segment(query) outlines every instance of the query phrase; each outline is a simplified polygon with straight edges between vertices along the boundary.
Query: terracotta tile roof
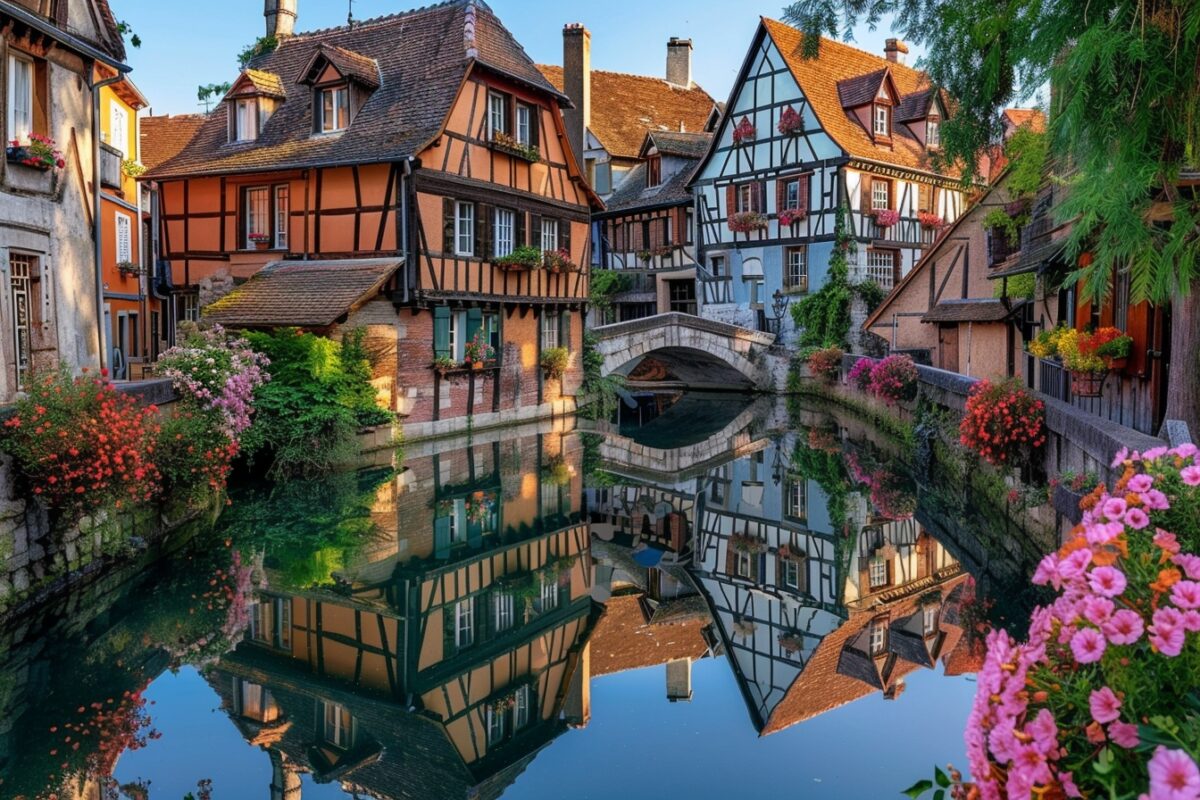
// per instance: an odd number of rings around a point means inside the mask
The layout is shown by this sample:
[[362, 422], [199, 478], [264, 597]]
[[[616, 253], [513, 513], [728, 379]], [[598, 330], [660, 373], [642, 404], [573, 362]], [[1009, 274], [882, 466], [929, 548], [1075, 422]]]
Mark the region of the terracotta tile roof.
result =
[[124, 61], [127, 55], [123, 37], [120, 32], [118, 23], [112, 11], [108, 0], [93, 0], [94, 5], [102, 28], [103, 39], [100, 46], [120, 61]]
[[[416, 154], [440, 134], [470, 64], [500, 72], [525, 85], [559, 99], [562, 95], [548, 83], [497, 17], [482, 3], [469, 5], [475, 10], [474, 43], [479, 59], [472, 63], [465, 38], [468, 7], [466, 0], [454, 1], [344, 26], [304, 33], [285, 39], [276, 50], [253, 60], [252, 68], [279, 75], [287, 96], [264, 126], [256, 142], [228, 143], [227, 103], [212, 113], [189, 148], [147, 174], [152, 178], [202, 174], [220, 174], [355, 163], [393, 162]], [[363, 104], [349, 128], [337, 135], [313, 136], [311, 90], [295, 82], [320, 48], [335, 47], [378, 63], [380, 85]]]
[[620, 595], [610, 598], [605, 604], [605, 611], [597, 623], [590, 641], [592, 674], [598, 676], [663, 664], [671, 660], [689, 657], [696, 659], [703, 657], [708, 648], [701, 631], [712, 619], [706, 614], [682, 614], [679, 622], [650, 624], [642, 604], [642, 595]]
[[1037, 109], [1025, 109], [1012, 108], [1004, 110], [1003, 114], [1012, 126], [1017, 127], [1027, 125], [1035, 132], [1040, 132], [1044, 131], [1046, 122], [1044, 113]]
[[204, 124], [207, 118], [204, 114], [185, 114], [173, 116], [169, 115], [141, 117], [140, 128], [141, 161], [148, 169], [152, 169], [171, 159], [184, 149]]
[[319, 45], [309, 65], [303, 72], [308, 73], [317, 59], [324, 59], [334, 66], [341, 75], [346, 78], [351, 78], [371, 88], [377, 88], [380, 84], [378, 61], [374, 59], [332, 44], [324, 43]]
[[204, 309], [204, 319], [230, 327], [295, 327], [315, 328], [326, 327], [377, 294], [387, 281], [404, 263], [401, 259], [353, 259], [340, 261], [272, 262], [232, 292]]
[[839, 84], [844, 81], [868, 83], [883, 71], [888, 71], [901, 98], [929, 89], [929, 81], [923, 72], [828, 38], [821, 38], [819, 58], [803, 59], [801, 52], [803, 35], [798, 29], [765, 17], [763, 24], [804, 92], [824, 130], [851, 156], [927, 172], [936, 172], [928, 152], [903, 124], [896, 125], [891, 146], [876, 145], [864, 127], [846, 111], [839, 92]]
[[[593, 70], [591, 76], [591, 132], [611, 155], [621, 158], [637, 158], [647, 132], [654, 131], [683, 132], [702, 132], [715, 103], [714, 99], [697, 84], [687, 89], [673, 85], [661, 78], [597, 70]], [[556, 88], [562, 90], [564, 84], [562, 66], [538, 65], [539, 69]]]
[[714, 135], [707, 132], [678, 132], [650, 131], [642, 148], [642, 152], [647, 151], [651, 145], [656, 148], [660, 155], [674, 156], [692, 159], [700, 159], [706, 154]]
[[1016, 308], [1007, 307], [1000, 299], [984, 298], [982, 299], [965, 299], [943, 300], [932, 308], [921, 318], [922, 322], [932, 323], [949, 322], [999, 322], [1007, 318]]

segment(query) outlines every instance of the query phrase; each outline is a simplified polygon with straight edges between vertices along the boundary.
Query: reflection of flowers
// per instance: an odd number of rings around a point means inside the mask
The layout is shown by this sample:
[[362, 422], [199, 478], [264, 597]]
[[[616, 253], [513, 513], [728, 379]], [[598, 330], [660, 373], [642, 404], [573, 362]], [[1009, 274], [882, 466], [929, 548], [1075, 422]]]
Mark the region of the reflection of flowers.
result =
[[846, 461], [850, 474], [855, 481], [868, 487], [871, 505], [879, 516], [891, 520], [909, 519], [915, 513], [917, 504], [916, 496], [906, 487], [902, 478], [881, 465], [872, 464], [869, 469], [864, 467], [854, 453], [846, 453]]
[[841, 450], [835, 431], [818, 428], [811, 428], [808, 433], [808, 445], [812, 449], [827, 453], [835, 453]]
[[478, 491], [468, 497], [465, 504], [467, 520], [473, 524], [481, 524], [491, 518], [495, 501], [495, 493]]
[[755, 554], [765, 552], [767, 545], [765, 541], [746, 533], [738, 533], [731, 536], [730, 542], [735, 551]]
[[777, 552], [778, 556], [781, 560], [787, 560], [801, 562], [808, 556], [803, 550], [795, 549], [789, 544], [784, 544], [779, 547]]
[[778, 638], [778, 642], [785, 653], [789, 654], [803, 650], [804, 642], [803, 635], [797, 631], [786, 631], [779, 634]]

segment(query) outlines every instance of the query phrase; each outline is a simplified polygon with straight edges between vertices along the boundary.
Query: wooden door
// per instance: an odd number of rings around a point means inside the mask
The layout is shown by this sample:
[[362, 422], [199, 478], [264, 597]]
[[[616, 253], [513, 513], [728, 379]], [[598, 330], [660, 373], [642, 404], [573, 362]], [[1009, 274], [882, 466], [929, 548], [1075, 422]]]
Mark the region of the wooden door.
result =
[[959, 330], [957, 324], [939, 325], [939, 367], [947, 371], [958, 372], [959, 358]]

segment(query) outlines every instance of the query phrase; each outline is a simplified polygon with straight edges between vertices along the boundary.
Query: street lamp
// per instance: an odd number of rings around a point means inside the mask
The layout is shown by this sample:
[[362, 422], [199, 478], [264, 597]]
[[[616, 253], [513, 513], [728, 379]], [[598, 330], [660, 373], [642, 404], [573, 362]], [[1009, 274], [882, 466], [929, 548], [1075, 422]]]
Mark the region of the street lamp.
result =
[[773, 293], [772, 298], [773, 325], [775, 334], [780, 336], [782, 329], [782, 320], [785, 313], [790, 302], [790, 298], [777, 288]]

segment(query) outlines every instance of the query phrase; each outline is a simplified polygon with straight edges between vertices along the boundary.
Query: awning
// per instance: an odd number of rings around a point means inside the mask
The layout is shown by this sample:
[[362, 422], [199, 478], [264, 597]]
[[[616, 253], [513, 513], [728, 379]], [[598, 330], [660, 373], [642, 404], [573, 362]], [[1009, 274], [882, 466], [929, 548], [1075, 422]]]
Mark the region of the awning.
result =
[[1000, 299], [971, 299], [942, 301], [921, 317], [921, 322], [932, 323], [987, 322], [1002, 322], [1022, 305], [1025, 301], [1018, 301], [1007, 307]]

